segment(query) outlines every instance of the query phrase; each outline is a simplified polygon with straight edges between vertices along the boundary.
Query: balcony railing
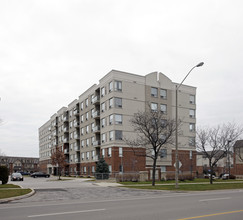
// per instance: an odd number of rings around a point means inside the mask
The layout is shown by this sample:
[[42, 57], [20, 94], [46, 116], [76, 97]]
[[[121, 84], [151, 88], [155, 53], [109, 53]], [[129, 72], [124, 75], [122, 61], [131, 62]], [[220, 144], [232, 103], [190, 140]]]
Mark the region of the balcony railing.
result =
[[93, 144], [93, 146], [99, 146], [100, 145], [100, 141], [94, 141]]
[[75, 139], [80, 139], [80, 135], [76, 134], [74, 136]]
[[99, 159], [99, 157], [100, 156], [97, 155], [93, 156], [93, 160], [96, 161], [100, 160]]
[[95, 111], [92, 115], [93, 118], [97, 118], [100, 117], [100, 112], [99, 111]]
[[96, 126], [93, 128], [93, 132], [100, 132], [100, 126], [96, 125], [98, 126]]
[[74, 149], [76, 151], [80, 151], [80, 146], [75, 146]]
[[98, 104], [100, 101], [99, 97], [97, 96], [95, 96], [92, 100], [92, 104]]
[[74, 127], [79, 127], [79, 122], [74, 122]]
[[80, 159], [79, 158], [75, 158], [75, 162], [78, 163], [80, 163]]
[[79, 114], [79, 110], [75, 109], [77, 110], [74, 110], [74, 115], [78, 115]]
[[68, 132], [69, 130], [69, 128], [68, 127], [64, 127], [64, 132]]

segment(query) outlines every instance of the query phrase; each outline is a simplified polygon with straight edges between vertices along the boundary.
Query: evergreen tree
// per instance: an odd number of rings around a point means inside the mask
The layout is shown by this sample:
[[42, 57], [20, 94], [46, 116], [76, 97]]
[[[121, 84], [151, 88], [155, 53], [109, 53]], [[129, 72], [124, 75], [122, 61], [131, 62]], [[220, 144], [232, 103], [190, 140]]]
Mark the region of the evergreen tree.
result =
[[109, 169], [108, 165], [105, 161], [103, 157], [100, 157], [99, 161], [97, 162], [96, 169], [96, 179], [108, 179], [109, 177]]

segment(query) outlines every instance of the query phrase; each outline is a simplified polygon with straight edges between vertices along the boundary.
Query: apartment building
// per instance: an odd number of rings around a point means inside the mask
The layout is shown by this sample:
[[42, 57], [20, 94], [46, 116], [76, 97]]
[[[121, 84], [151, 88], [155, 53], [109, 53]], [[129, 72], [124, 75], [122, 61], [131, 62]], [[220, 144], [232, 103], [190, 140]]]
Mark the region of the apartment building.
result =
[[[39, 139], [40, 169], [49, 173], [53, 173], [54, 168], [50, 162], [51, 151], [57, 147], [61, 147], [66, 157], [67, 164], [65, 172], [70, 174], [85, 175], [94, 175], [96, 164], [101, 155], [108, 164], [111, 173], [127, 172], [150, 171], [152, 166], [152, 161], [147, 158], [137, 156], [131, 148], [124, 143], [123, 138], [132, 138], [137, 137], [129, 121], [132, 116], [139, 111], [144, 111], [148, 106], [154, 110], [160, 110], [164, 112], [165, 116], [172, 119], [175, 118], [175, 90], [177, 83], [172, 82], [168, 77], [161, 73], [154, 72], [144, 76], [113, 70], [99, 80], [99, 85], [95, 84], [73, 101], [66, 107], [62, 108], [53, 115], [50, 118], [46, 123], [39, 128]], [[181, 130], [179, 137], [179, 149], [180, 171], [195, 171], [196, 167], [195, 138], [196, 108], [196, 88], [191, 86], [181, 85], [179, 92], [179, 117], [182, 121]], [[163, 150], [163, 154], [158, 161], [158, 170], [157, 175], [160, 176], [161, 172], [174, 171], [175, 156], [174, 155], [174, 146], [172, 145]], [[138, 148], [137, 151], [144, 151], [144, 148]]]

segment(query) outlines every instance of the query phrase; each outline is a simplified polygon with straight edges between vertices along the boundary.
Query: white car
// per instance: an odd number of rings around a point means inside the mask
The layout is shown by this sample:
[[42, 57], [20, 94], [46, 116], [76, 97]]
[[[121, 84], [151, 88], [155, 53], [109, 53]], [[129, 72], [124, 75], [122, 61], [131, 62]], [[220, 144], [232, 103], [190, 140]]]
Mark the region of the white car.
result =
[[229, 179], [229, 174], [223, 174], [221, 178], [225, 180], [225, 179]]

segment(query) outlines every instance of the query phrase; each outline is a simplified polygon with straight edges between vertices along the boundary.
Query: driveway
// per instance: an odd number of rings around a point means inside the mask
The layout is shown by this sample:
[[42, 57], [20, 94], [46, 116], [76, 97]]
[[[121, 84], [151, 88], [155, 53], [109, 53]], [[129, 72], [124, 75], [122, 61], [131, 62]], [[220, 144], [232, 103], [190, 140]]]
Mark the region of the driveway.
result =
[[25, 177], [24, 182], [11, 182], [17, 184], [24, 188], [33, 188], [36, 192], [33, 196], [19, 200], [12, 201], [11, 203], [24, 203], [33, 202], [56, 201], [71, 201], [78, 200], [85, 201], [90, 200], [94, 201], [103, 199], [107, 200], [116, 198], [125, 199], [130, 198], [134, 198], [146, 196], [158, 196], [169, 192], [163, 191], [154, 191], [140, 190], [118, 187], [113, 187], [113, 183], [98, 183], [93, 181], [89, 181], [92, 179], [74, 178], [66, 178], [72, 180], [61, 181], [57, 181], [57, 177], [45, 178], [37, 178]]

